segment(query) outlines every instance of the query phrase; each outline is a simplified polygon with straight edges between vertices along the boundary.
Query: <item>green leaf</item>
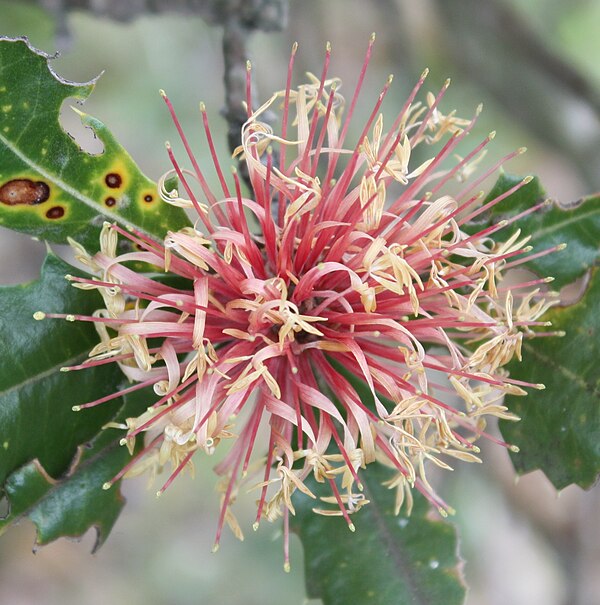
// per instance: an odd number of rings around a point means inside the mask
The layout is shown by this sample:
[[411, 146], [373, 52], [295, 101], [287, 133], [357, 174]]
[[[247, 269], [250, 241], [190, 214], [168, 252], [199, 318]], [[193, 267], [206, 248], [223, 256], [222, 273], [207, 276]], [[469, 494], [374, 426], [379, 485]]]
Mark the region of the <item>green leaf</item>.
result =
[[[585, 197], [566, 208], [553, 201], [543, 208], [522, 218], [501, 233], [508, 233], [505, 239], [517, 229], [521, 229], [522, 235], [531, 235], [530, 244], [534, 246], [533, 254], [564, 243], [568, 244], [566, 250], [546, 255], [528, 262], [524, 265], [542, 277], [551, 276], [555, 278], [554, 286], [559, 288], [571, 283], [582, 276], [600, 260], [600, 195]], [[487, 224], [495, 223], [521, 213], [547, 197], [538, 179], [534, 179], [494, 206], [485, 218]], [[502, 173], [484, 203], [492, 200], [522, 181], [521, 177]]]
[[[76, 515], [70, 515], [58, 505], [56, 486], [69, 485], [71, 497], [84, 507], [90, 494], [95, 493], [99, 503], [115, 497], [114, 493], [103, 498], [98, 494], [102, 481], [91, 492], [91, 483], [97, 476], [102, 478], [109, 468], [114, 476], [127, 453], [110, 445], [117, 453], [104, 453], [99, 457], [99, 448], [107, 448], [106, 438], [116, 439], [115, 435], [100, 435], [89, 450], [85, 445], [97, 436], [103, 425], [114, 418], [124, 404], [120, 399], [77, 413], [71, 407], [116, 392], [123, 378], [119, 369], [113, 364], [93, 367], [79, 372], [59, 372], [61, 367], [83, 362], [98, 339], [92, 324], [50, 320], [34, 321], [32, 315], [41, 309], [47, 312], [89, 314], [101, 305], [96, 293], [73, 288], [64, 278], [65, 273], [77, 273], [72, 267], [52, 254], [45, 261], [40, 279], [29, 284], [0, 288], [0, 353], [2, 360], [0, 376], [0, 484], [9, 499], [10, 513], [0, 524], [0, 534], [16, 519], [27, 512], [41, 526], [49, 528], [40, 534], [40, 541], [44, 542], [60, 534], [73, 535], [83, 528]], [[90, 523], [109, 529], [113, 522], [107, 517]], [[65, 520], [63, 524], [56, 521], [62, 514]]]
[[127, 461], [129, 453], [115, 442], [111, 446], [92, 454], [82, 449], [82, 455], [88, 454], [69, 474], [57, 480], [52, 479], [36, 459], [14, 472], [8, 479], [5, 486], [5, 492], [10, 504], [10, 515], [0, 522], [0, 531], [27, 515], [37, 526], [37, 544], [42, 545], [61, 537], [80, 537], [91, 527], [97, 528], [97, 540], [94, 551], [100, 546], [107, 536], [118, 517], [124, 504], [124, 500], [117, 487], [107, 490], [102, 489], [103, 483], [111, 479]]
[[[80, 537], [91, 527], [96, 528], [97, 536], [94, 551], [100, 547], [110, 532], [125, 503], [117, 482], [108, 490], [101, 489], [104, 483], [111, 480], [127, 462], [130, 456], [126, 448], [119, 445], [122, 433], [108, 430], [102, 432], [90, 442], [78, 448], [78, 452], [68, 472], [56, 480], [50, 477], [37, 459], [25, 465], [10, 475], [5, 485], [5, 492], [10, 504], [10, 514], [0, 521], [0, 534], [11, 524], [27, 515], [37, 527], [36, 545], [46, 544], [60, 537]], [[126, 397], [127, 402], [114, 420], [121, 421], [128, 417], [138, 415], [153, 398], [147, 389], [133, 397]]]
[[26, 39], [0, 38], [0, 224], [16, 230], [27, 232], [51, 241], [65, 242], [68, 235], [92, 249], [97, 249], [99, 231], [104, 221], [134, 226], [155, 239], [162, 239], [168, 230], [179, 229], [189, 223], [182, 209], [163, 203], [158, 196], [155, 184], [147, 178], [99, 120], [80, 112], [82, 123], [90, 128], [103, 144], [104, 153], [92, 155], [80, 149], [77, 144], [62, 128], [59, 121], [61, 106], [68, 97], [83, 102], [93, 90], [96, 80], [83, 84], [67, 82], [54, 73], [49, 65], [50, 56], [29, 46]]
[[516, 376], [523, 377], [532, 382], [545, 384], [546, 390], [533, 392], [527, 397], [507, 397], [506, 405], [522, 419], [518, 423], [500, 422], [501, 430], [506, 439], [520, 447], [520, 453], [511, 456], [519, 473], [541, 468], [559, 490], [574, 482], [587, 489], [593, 485], [600, 471], [600, 338], [600, 270], [596, 268], [591, 277], [591, 281], [583, 297], [576, 305], [551, 308], [543, 318], [552, 321], [553, 329], [566, 331], [563, 338], [539, 338], [523, 342], [523, 363], [510, 363], [509, 370]]
[[[553, 307], [542, 318], [552, 322], [554, 330], [567, 332], [564, 338], [539, 338], [525, 341], [523, 348], [523, 363], [513, 362], [508, 367], [511, 374], [533, 383], [544, 383], [547, 390], [531, 393], [527, 398], [507, 397], [506, 402], [510, 410], [523, 418], [519, 423], [500, 422], [505, 439], [520, 447], [520, 453], [511, 455], [516, 468], [521, 473], [541, 468], [558, 489], [575, 482], [583, 487], [591, 487], [600, 471], [600, 372], [595, 364], [600, 355], [600, 336], [598, 328], [600, 284], [597, 267], [600, 257], [600, 195], [586, 197], [566, 208], [554, 203], [521, 219], [511, 226], [511, 234], [519, 227], [524, 235], [530, 235], [534, 253], [566, 242], [568, 248], [530, 261], [524, 265], [541, 276], [553, 276], [559, 289], [592, 272], [591, 282], [582, 299], [574, 305]], [[497, 204], [486, 217], [487, 224], [494, 223], [522, 212], [546, 198], [538, 179], [534, 179]], [[502, 174], [486, 200], [491, 200], [505, 192], [521, 181], [520, 177]]]
[[40, 279], [29, 284], [0, 288], [0, 354], [3, 362], [0, 371], [0, 444], [3, 450], [0, 460], [0, 485], [9, 473], [23, 464], [37, 457], [50, 475], [57, 476], [66, 470], [75, 453], [77, 446], [94, 436], [100, 426], [113, 416], [119, 405], [104, 405], [91, 409], [85, 414], [74, 414], [71, 407], [113, 392], [122, 378], [119, 371], [107, 365], [87, 370], [85, 375], [79, 372], [59, 372], [61, 367], [82, 362], [98, 340], [93, 325], [80, 322], [74, 323], [61, 320], [34, 321], [33, 314], [40, 310], [51, 313], [73, 313], [91, 314], [102, 303], [95, 293], [74, 288], [64, 279], [65, 273], [73, 273], [73, 268], [54, 255], [49, 255], [45, 261]]
[[[364, 494], [370, 502], [354, 515], [355, 533], [351, 532], [342, 518], [321, 516], [311, 510], [319, 504], [304, 494], [297, 493], [294, 499], [297, 514], [292, 519], [292, 528], [299, 535], [304, 547], [307, 591], [310, 598], [321, 598], [325, 605], [346, 605], [350, 603], [377, 605], [458, 605], [464, 602], [465, 589], [461, 576], [455, 528], [451, 523], [430, 519], [430, 508], [424, 497], [416, 493], [414, 509], [410, 517], [394, 515], [395, 493], [380, 484], [389, 478], [388, 468], [372, 463], [362, 475], [365, 486]], [[307, 485], [316, 495], [328, 495], [327, 486], [308, 480]]]

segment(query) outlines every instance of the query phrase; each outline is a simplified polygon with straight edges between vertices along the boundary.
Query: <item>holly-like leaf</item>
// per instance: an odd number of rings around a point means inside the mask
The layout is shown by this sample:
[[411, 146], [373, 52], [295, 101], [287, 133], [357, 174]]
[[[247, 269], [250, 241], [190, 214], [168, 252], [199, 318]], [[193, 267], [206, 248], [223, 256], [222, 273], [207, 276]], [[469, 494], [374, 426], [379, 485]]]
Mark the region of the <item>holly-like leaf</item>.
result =
[[[93, 367], [80, 372], [60, 372], [61, 367], [81, 363], [98, 339], [92, 324], [53, 320], [35, 321], [32, 314], [41, 309], [47, 312], [91, 314], [100, 304], [100, 299], [93, 292], [74, 289], [64, 278], [66, 273], [77, 273], [72, 267], [50, 254], [44, 263], [40, 279], [29, 284], [0, 288], [0, 353], [2, 360], [0, 371], [0, 486], [9, 498], [10, 512], [0, 523], [0, 533], [17, 518], [31, 512], [32, 518], [48, 529], [40, 533], [40, 541], [44, 542], [62, 533], [72, 535], [83, 528], [77, 517], [69, 514], [69, 507], [61, 511], [60, 498], [78, 500], [82, 507], [102, 486], [102, 479], [110, 469], [117, 469], [123, 463], [125, 452], [108, 450], [104, 435], [88, 449], [83, 446], [95, 438], [105, 423], [113, 419], [124, 405], [120, 399], [77, 413], [71, 407], [114, 393], [123, 379], [120, 370], [113, 364]], [[117, 513], [109, 513], [107, 505], [107, 519], [94, 519], [90, 508], [91, 523], [109, 529]], [[89, 490], [97, 477], [99, 481], [95, 492]], [[56, 490], [57, 485], [68, 486], [68, 492]], [[106, 504], [108, 497], [93, 496]]]
[[95, 527], [97, 531], [95, 550], [103, 543], [118, 517], [124, 504], [124, 500], [117, 486], [107, 491], [102, 489], [103, 483], [110, 480], [126, 462], [129, 455], [126, 449], [115, 442], [98, 452], [92, 443], [89, 453], [82, 445], [83, 459], [79, 460], [72, 472], [56, 480], [49, 476], [38, 460], [32, 461], [9, 476], [4, 489], [10, 505], [10, 514], [0, 521], [0, 532], [6, 527], [25, 516], [29, 517], [37, 527], [36, 544], [43, 545], [61, 537], [80, 537], [91, 527]]
[[96, 80], [83, 84], [70, 83], [53, 72], [49, 62], [52, 57], [29, 46], [26, 39], [0, 38], [0, 224], [56, 242], [65, 242], [68, 235], [92, 249], [97, 249], [99, 231], [104, 221], [134, 226], [156, 239], [162, 239], [169, 229], [175, 230], [189, 224], [183, 210], [164, 203], [159, 198], [155, 184], [147, 178], [99, 120], [79, 112], [84, 125], [89, 126], [104, 145], [104, 153], [92, 155], [80, 149], [77, 144], [63, 129], [59, 121], [61, 106], [67, 97], [83, 102], [93, 90]]
[[[60, 537], [79, 537], [92, 527], [96, 528], [97, 536], [94, 551], [102, 545], [117, 519], [125, 503], [118, 482], [107, 491], [102, 488], [104, 483], [111, 480], [127, 462], [130, 456], [126, 448], [120, 445], [121, 432], [107, 430], [102, 432], [90, 442], [80, 446], [68, 472], [56, 479], [50, 477], [37, 459], [21, 467], [8, 477], [4, 489], [11, 511], [0, 523], [0, 533], [25, 515], [35, 523], [37, 531], [36, 545], [44, 545]], [[138, 415], [153, 398], [147, 390], [125, 398], [126, 402], [115, 419], [122, 421], [128, 417]]]
[[[517, 229], [521, 229], [522, 234], [531, 236], [530, 244], [534, 246], [534, 254], [561, 244], [567, 244], [567, 249], [528, 261], [525, 266], [543, 277], [550, 276], [555, 279], [554, 286], [559, 288], [571, 283], [591, 269], [600, 259], [599, 235], [600, 231], [600, 196], [596, 195], [583, 198], [572, 204], [564, 207], [550, 200], [547, 206], [520, 219], [505, 231], [510, 235]], [[535, 178], [493, 207], [485, 218], [487, 223], [495, 223], [519, 214], [546, 198], [546, 194], [538, 179]], [[502, 173], [485, 201], [490, 201], [507, 191], [520, 182], [523, 178]]]
[[[600, 281], [596, 267], [600, 260], [600, 195], [584, 198], [566, 208], [552, 201], [545, 207], [518, 220], [509, 228], [514, 232], [518, 227], [524, 235], [530, 235], [534, 253], [567, 243], [566, 250], [535, 258], [524, 265], [538, 274], [556, 278], [553, 286], [562, 287], [591, 272], [591, 281], [583, 298], [574, 305], [553, 307], [542, 318], [553, 323], [553, 330], [566, 332], [564, 338], [539, 338], [525, 341], [523, 348], [523, 363], [513, 362], [508, 367], [512, 375], [530, 382], [546, 384], [546, 391], [537, 391], [526, 398], [507, 396], [506, 403], [512, 411], [523, 418], [519, 423], [501, 422], [502, 431], [507, 440], [519, 446], [521, 452], [513, 455], [513, 461], [519, 473], [541, 468], [558, 489], [574, 483], [587, 487], [592, 485], [600, 471], [600, 373], [595, 362], [600, 356], [600, 338], [598, 328]], [[544, 199], [547, 194], [535, 178], [493, 207], [485, 218], [487, 223], [494, 223], [521, 213]], [[504, 193], [521, 181], [520, 177], [502, 174], [488, 197], [488, 201]]]
[[545, 384], [547, 389], [530, 394], [527, 398], [507, 396], [507, 406], [522, 419], [518, 423], [501, 422], [501, 430], [506, 439], [520, 447], [520, 453], [511, 455], [518, 471], [522, 473], [541, 468], [557, 488], [561, 489], [574, 482], [586, 489], [593, 485], [600, 472], [600, 350], [600, 269], [595, 269], [583, 298], [576, 305], [553, 307], [543, 318], [552, 321], [553, 329], [566, 331], [562, 338], [539, 338], [527, 341], [523, 344], [523, 362], [519, 364], [513, 362], [509, 368], [511, 372], [532, 382]]
[[[294, 498], [296, 514], [292, 521], [292, 528], [299, 535], [304, 547], [307, 592], [310, 598], [322, 598], [324, 605], [346, 605], [350, 603], [366, 603], [374, 605], [458, 605], [464, 602], [465, 590], [461, 575], [455, 528], [450, 523], [430, 518], [430, 509], [424, 497], [416, 493], [414, 508], [410, 517], [394, 515], [395, 493], [380, 484], [388, 478], [388, 469], [372, 463], [362, 475], [365, 486], [364, 495], [370, 502], [353, 516], [356, 532], [351, 532], [342, 518], [328, 517], [315, 514], [312, 509], [319, 505], [306, 495], [298, 493]], [[328, 487], [308, 479], [307, 484], [315, 494], [326, 495]]]

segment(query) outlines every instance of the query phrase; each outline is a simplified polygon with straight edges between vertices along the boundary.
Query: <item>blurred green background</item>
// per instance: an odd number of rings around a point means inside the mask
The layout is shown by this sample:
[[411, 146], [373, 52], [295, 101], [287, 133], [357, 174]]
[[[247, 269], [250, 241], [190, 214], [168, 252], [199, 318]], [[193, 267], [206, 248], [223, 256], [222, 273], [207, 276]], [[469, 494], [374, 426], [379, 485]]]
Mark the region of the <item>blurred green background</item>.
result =
[[[442, 106], [469, 117], [480, 101], [486, 106], [471, 143], [495, 129], [498, 133], [485, 165], [516, 148], [527, 145], [529, 152], [506, 167], [514, 173], [540, 175], [549, 195], [568, 204], [600, 187], [600, 0], [290, 0], [288, 29], [277, 33], [254, 33], [248, 45], [260, 101], [284, 86], [289, 50], [294, 40], [299, 41], [296, 82], [304, 71], [320, 72], [326, 40], [334, 46], [331, 72], [344, 80], [343, 93], [351, 94], [370, 34], [377, 31], [377, 41], [361, 105], [362, 116], [368, 112], [389, 72], [396, 76], [384, 110], [391, 117], [424, 67], [432, 69], [428, 86], [435, 91], [449, 75], [454, 81]], [[242, 545], [227, 535], [218, 554], [210, 553], [217, 516], [218, 504], [210, 460], [200, 463], [195, 481], [183, 476], [157, 501], [143, 479], [131, 480], [123, 487], [129, 503], [108, 541], [96, 555], [89, 555], [95, 537], [90, 533], [78, 545], [63, 540], [30, 554], [35, 532], [27, 521], [0, 539], [0, 602], [15, 605], [59, 605], [109, 603], [135, 605], [213, 603], [231, 605], [301, 605], [304, 601], [301, 546], [294, 542], [291, 575], [283, 573], [278, 528], [264, 523], [256, 535], [251, 530], [253, 494], [239, 500], [239, 516], [247, 538]], [[84, 110], [104, 121], [146, 172], [155, 179], [170, 168], [163, 142], [176, 136], [158, 89], [167, 90], [192, 141], [197, 133], [198, 157], [203, 158], [198, 102], [204, 100], [221, 158], [229, 156], [221, 110], [224, 105], [222, 27], [207, 25], [200, 17], [174, 13], [143, 15], [123, 23], [81, 11], [57, 13], [60, 2], [44, 2], [51, 10], [31, 3], [0, 1], [0, 35], [28, 35], [33, 45], [48, 52], [62, 51], [52, 66], [64, 78], [85, 82], [105, 70]], [[486, 465], [459, 467], [452, 476], [440, 477], [441, 492], [458, 511], [470, 593], [468, 605], [599, 605], [600, 597], [600, 490], [566, 489], [559, 498], [542, 474], [534, 473], [515, 483], [506, 451], [485, 445]], [[28, 237], [1, 230], [0, 249], [6, 261], [0, 264], [0, 283], [15, 283], [36, 277], [45, 248]], [[65, 106], [62, 123], [87, 149], [98, 149], [98, 144]], [[104, 2], [91, 3], [100, 11]]]

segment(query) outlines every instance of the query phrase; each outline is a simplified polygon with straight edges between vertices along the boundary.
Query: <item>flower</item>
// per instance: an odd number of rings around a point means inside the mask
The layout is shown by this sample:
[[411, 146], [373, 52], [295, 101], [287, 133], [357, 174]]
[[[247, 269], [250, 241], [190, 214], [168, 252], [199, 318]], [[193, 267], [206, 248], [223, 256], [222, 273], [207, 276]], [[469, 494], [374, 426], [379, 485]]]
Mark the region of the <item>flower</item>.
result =
[[[495, 234], [540, 206], [474, 233], [465, 227], [531, 179], [482, 205], [477, 186], [498, 169], [499, 163], [466, 184], [494, 135], [490, 134], [466, 156], [447, 166], [460, 142], [469, 135], [481, 109], [469, 120], [439, 109], [448, 85], [422, 102], [416, 100], [428, 72], [424, 72], [389, 128], [380, 110], [392, 80], [387, 80], [355, 144], [346, 142], [371, 53], [372, 39], [346, 116], [339, 80], [328, 78], [329, 47], [322, 75], [293, 90], [290, 84], [296, 48], [292, 51], [286, 88], [253, 110], [248, 76], [248, 115], [237, 154], [247, 171], [249, 194], [244, 194], [237, 172], [229, 183], [215, 154], [205, 109], [201, 108], [207, 144], [222, 192], [212, 192], [169, 101], [163, 93], [194, 170], [182, 169], [167, 145], [174, 168], [160, 182], [164, 202], [191, 208], [196, 215], [195, 226], [168, 233], [160, 244], [132, 228], [107, 223], [102, 231], [100, 252], [92, 256], [75, 243], [78, 258], [97, 276], [92, 279], [70, 277], [76, 287], [100, 290], [106, 306], [91, 317], [70, 316], [95, 322], [101, 340], [79, 368], [117, 362], [134, 386], [77, 408], [90, 407], [151, 384], [159, 398], [144, 414], [115, 427], [127, 431], [123, 442], [132, 450], [136, 436], [146, 433], [145, 448], [110, 482], [145, 471], [155, 473], [170, 462], [172, 471], [160, 494], [198, 453], [212, 454], [223, 440], [233, 443], [217, 467], [222, 501], [215, 546], [226, 523], [239, 538], [243, 535], [231, 508], [242, 484], [258, 489], [257, 520], [283, 517], [286, 567], [288, 563], [287, 537], [295, 490], [315, 498], [305, 481], [309, 475], [329, 486], [331, 495], [315, 506], [315, 513], [342, 516], [353, 530], [351, 515], [366, 504], [360, 477], [377, 460], [394, 470], [388, 486], [397, 491], [396, 508], [411, 507], [413, 488], [423, 493], [444, 516], [451, 509], [427, 482], [427, 464], [449, 469], [449, 458], [480, 463], [475, 439], [483, 435], [502, 444], [484, 431], [488, 417], [516, 419], [501, 402], [504, 394], [525, 395], [524, 387], [544, 388], [510, 377], [504, 367], [512, 358], [521, 358], [521, 345], [550, 304], [542, 296], [543, 279], [509, 286], [502, 282], [505, 271], [526, 261], [531, 248], [519, 230], [502, 242]], [[130, 261], [148, 263], [179, 279], [175, 283], [130, 269]], [[263, 120], [267, 110], [280, 110], [281, 120], [277, 132]], [[138, 252], [117, 253], [118, 236], [135, 243]], [[164, 185], [173, 174], [178, 177], [186, 197]], [[456, 403], [447, 403], [440, 394], [451, 392]], [[500, 164], [523, 151], [507, 155]]]

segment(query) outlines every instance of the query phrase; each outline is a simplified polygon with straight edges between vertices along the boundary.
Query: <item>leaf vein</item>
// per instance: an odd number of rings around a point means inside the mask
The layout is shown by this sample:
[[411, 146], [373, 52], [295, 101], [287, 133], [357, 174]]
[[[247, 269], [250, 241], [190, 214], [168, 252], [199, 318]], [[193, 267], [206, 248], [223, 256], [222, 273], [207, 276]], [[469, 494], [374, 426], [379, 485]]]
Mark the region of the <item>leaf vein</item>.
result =
[[[24, 163], [36, 171], [43, 177], [52, 182], [72, 197], [80, 201], [90, 208], [96, 213], [103, 215], [121, 225], [127, 228], [128, 221], [116, 213], [105, 208], [101, 208], [97, 202], [82, 193], [65, 182], [57, 175], [50, 173], [23, 153], [9, 140], [4, 135], [0, 134], [0, 141], [5, 145], [8, 150], [14, 154]], [[149, 238], [156, 239], [151, 233], [143, 229], [140, 224], [136, 227]]]
[[570, 217], [538, 230], [534, 234], [532, 239], [535, 240], [559, 230], [572, 223], [581, 221], [600, 212], [600, 204], [592, 208], [586, 213], [577, 213]]
[[542, 353], [534, 347], [530, 345], [525, 345], [524, 347], [530, 355], [537, 358], [545, 364], [558, 370], [563, 376], [577, 384], [582, 390], [591, 392], [589, 385], [574, 372], [563, 365], [555, 362], [553, 358]]
[[413, 595], [415, 605], [428, 605], [418, 588], [413, 575], [409, 573], [411, 565], [398, 547], [397, 541], [390, 537], [390, 533], [385, 516], [378, 504], [377, 498], [370, 494], [370, 488], [365, 483], [364, 488], [365, 494], [370, 501], [369, 508], [380, 530], [380, 534], [387, 544], [388, 548], [388, 552], [395, 560], [398, 571], [402, 571], [409, 591]]
[[86, 353], [81, 353], [67, 360], [63, 360], [51, 367], [38, 374], [36, 374], [17, 384], [13, 385], [2, 391], [0, 391], [0, 400], [15, 390], [19, 390], [44, 379], [56, 372], [62, 367], [74, 364], [88, 357]]

